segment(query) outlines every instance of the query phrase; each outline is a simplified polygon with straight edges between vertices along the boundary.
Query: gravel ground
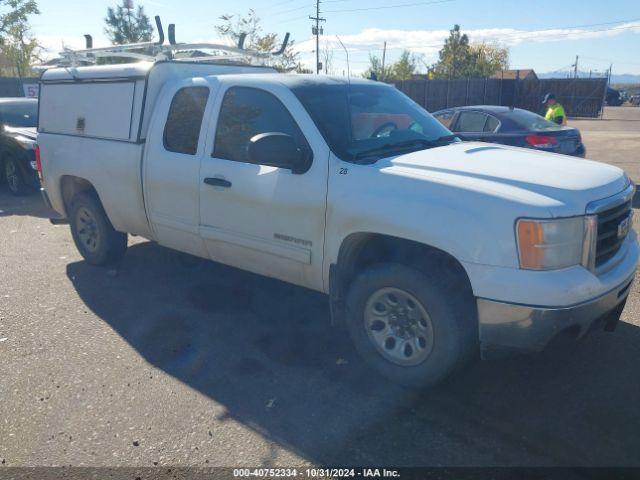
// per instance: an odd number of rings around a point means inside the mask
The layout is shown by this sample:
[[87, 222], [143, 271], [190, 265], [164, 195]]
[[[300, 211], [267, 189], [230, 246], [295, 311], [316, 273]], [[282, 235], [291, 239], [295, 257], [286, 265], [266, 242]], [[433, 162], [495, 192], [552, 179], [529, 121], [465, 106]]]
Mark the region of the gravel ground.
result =
[[[329, 330], [327, 300], [317, 293], [170, 251], [150, 242], [133, 239], [124, 261], [117, 270], [91, 267], [82, 261], [72, 243], [68, 227], [48, 224], [46, 210], [37, 195], [16, 199], [2, 190], [0, 199], [0, 466], [240, 466], [300, 466], [310, 464], [531, 466], [535, 465], [640, 466], [640, 381], [640, 296], [634, 284], [620, 327], [613, 333], [597, 332], [579, 342], [553, 343], [543, 354], [479, 363], [429, 393], [406, 392], [364, 368], [342, 333]], [[591, 158], [620, 165], [639, 181], [640, 109], [608, 109], [605, 121], [585, 120], [569, 122], [581, 129]]]

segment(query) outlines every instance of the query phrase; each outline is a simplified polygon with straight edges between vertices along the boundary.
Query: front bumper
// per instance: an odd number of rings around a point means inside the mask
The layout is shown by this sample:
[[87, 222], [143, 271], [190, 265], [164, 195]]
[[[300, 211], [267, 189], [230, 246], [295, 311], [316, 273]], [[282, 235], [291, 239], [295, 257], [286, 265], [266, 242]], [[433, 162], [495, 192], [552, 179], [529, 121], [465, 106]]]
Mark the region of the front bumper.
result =
[[487, 357], [516, 352], [540, 351], [555, 337], [564, 332], [573, 332], [578, 338], [589, 331], [591, 327], [602, 321], [610, 329], [614, 329], [624, 307], [636, 272], [614, 289], [595, 299], [572, 306], [559, 308], [541, 307], [513, 304], [480, 298], [477, 300], [481, 349], [483, 357]]

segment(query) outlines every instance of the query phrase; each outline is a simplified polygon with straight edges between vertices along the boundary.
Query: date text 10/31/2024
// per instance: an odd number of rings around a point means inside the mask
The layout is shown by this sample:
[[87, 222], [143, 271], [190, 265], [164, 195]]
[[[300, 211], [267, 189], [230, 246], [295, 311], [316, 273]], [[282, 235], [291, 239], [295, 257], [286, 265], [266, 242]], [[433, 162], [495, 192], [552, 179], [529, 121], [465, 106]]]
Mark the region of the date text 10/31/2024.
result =
[[359, 477], [364, 478], [399, 478], [400, 474], [397, 470], [373, 468], [351, 469], [321, 468], [308, 468], [304, 469], [288, 468], [265, 468], [249, 469], [245, 468], [243, 469], [233, 469], [233, 476], [237, 478], [244, 477], [283, 478], [294, 478], [298, 477], [305, 478], [355, 478]]

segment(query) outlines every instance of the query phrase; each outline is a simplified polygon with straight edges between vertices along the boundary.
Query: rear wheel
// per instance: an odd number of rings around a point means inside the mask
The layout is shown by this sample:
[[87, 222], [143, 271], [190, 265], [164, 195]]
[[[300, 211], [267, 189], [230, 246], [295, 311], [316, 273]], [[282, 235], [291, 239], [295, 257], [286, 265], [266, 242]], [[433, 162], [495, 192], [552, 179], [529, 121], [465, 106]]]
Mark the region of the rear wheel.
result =
[[30, 189], [25, 180], [17, 162], [14, 158], [9, 158], [4, 159], [4, 177], [9, 190], [13, 195], [20, 196], [27, 194], [30, 190]]
[[466, 363], [477, 350], [477, 320], [472, 296], [461, 282], [445, 272], [424, 272], [399, 264], [387, 263], [373, 266], [364, 271], [354, 280], [347, 299], [347, 323], [351, 336], [360, 355], [372, 366], [382, 374], [397, 383], [411, 387], [426, 387], [434, 385]]
[[127, 249], [127, 235], [114, 229], [96, 195], [88, 192], [83, 192], [76, 195], [71, 202], [69, 216], [71, 231], [76, 246], [85, 260], [89, 263], [95, 265], [110, 265], [120, 261]]

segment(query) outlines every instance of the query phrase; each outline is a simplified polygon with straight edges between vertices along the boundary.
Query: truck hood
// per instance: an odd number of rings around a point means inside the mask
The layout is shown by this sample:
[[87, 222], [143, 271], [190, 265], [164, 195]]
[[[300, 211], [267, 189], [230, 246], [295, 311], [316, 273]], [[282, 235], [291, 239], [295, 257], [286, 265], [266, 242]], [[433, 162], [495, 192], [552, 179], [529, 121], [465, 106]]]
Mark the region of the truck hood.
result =
[[376, 164], [382, 173], [405, 176], [445, 184], [526, 205], [546, 208], [551, 216], [566, 216], [583, 214], [589, 202], [611, 196], [623, 190], [629, 184], [629, 179], [621, 169], [602, 163], [555, 154], [533, 151], [528, 149], [476, 142], [467, 142], [414, 152], [381, 160]]

